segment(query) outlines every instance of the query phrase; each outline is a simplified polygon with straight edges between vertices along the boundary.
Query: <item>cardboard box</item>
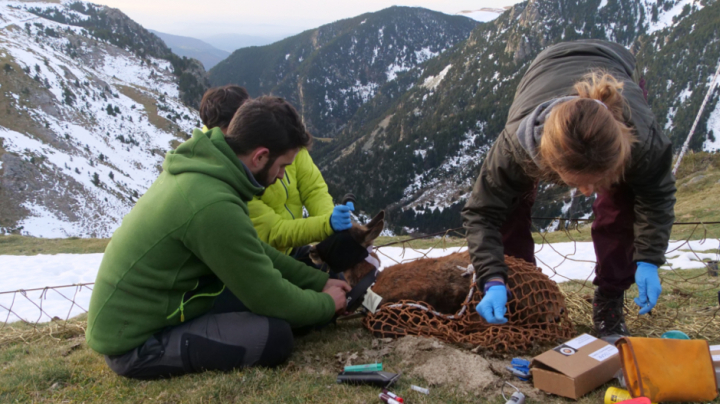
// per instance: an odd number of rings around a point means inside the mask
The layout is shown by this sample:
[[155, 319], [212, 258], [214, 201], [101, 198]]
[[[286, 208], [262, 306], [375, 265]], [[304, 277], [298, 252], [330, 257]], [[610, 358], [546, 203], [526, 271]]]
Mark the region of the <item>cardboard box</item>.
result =
[[577, 399], [611, 380], [621, 368], [621, 363], [617, 348], [615, 346], [587, 334], [582, 335], [536, 357], [531, 362], [534, 387], [546, 392], [573, 399]]
[[710, 346], [710, 351], [712, 358], [713, 364], [716, 368], [720, 367], [720, 345], [714, 345]]
[[710, 346], [710, 350], [714, 367], [715, 367], [716, 379], [719, 387], [720, 385], [720, 345], [712, 345], [714, 346]]

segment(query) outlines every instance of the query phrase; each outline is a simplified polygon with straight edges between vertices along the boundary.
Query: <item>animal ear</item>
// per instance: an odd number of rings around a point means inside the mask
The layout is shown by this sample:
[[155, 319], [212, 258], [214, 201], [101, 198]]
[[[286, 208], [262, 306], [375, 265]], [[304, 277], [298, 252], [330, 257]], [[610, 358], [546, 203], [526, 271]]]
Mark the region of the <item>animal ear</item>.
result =
[[365, 242], [366, 246], [371, 244], [380, 234], [384, 228], [384, 218], [385, 214], [383, 210], [373, 218], [367, 226], [369, 232], [365, 236]]
[[371, 229], [378, 223], [376, 222], [382, 221], [384, 220], [385, 214], [384, 210], [383, 210], [377, 214], [370, 222], [366, 224], [367, 229]]
[[312, 245], [314, 246], [311, 246], [309, 252], [309, 256], [313, 263], [317, 265], [319, 265], [323, 264], [323, 260], [321, 259], [320, 255], [317, 250], [316, 245]]

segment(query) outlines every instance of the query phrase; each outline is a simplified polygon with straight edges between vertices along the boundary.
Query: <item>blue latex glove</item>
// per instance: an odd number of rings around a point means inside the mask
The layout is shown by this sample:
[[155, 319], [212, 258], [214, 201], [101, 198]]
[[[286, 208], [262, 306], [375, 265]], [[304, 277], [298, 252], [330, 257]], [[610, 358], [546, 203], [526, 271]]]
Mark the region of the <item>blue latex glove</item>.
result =
[[505, 285], [495, 285], [490, 287], [481, 301], [476, 307], [476, 311], [490, 324], [503, 324], [509, 320], [504, 317], [506, 312], [507, 294], [507, 290]]
[[640, 315], [647, 314], [655, 306], [662, 291], [660, 280], [658, 274], [658, 267], [650, 263], [642, 262], [638, 262], [635, 276], [635, 280], [639, 291], [639, 297], [635, 298], [634, 300], [637, 305], [641, 307], [639, 313]]
[[337, 232], [346, 230], [352, 228], [351, 216], [350, 212], [354, 210], [354, 206], [353, 202], [347, 202], [347, 205], [339, 205], [335, 206], [330, 218], [330, 223], [333, 230]]

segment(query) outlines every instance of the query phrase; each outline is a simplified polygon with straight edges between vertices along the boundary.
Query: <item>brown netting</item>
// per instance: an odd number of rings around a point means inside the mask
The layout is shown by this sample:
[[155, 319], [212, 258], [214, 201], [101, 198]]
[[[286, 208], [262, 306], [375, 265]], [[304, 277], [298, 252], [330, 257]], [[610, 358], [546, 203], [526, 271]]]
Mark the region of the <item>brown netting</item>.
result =
[[[433, 337], [452, 343], [467, 343], [496, 351], [526, 351], [540, 343], [554, 343], [571, 338], [574, 334], [574, 328], [569, 318], [565, 305], [565, 299], [558, 286], [545, 275], [534, 265], [522, 260], [506, 256], [505, 261], [509, 268], [508, 287], [512, 294], [508, 304], [508, 323], [501, 325], [491, 325], [484, 321], [474, 309], [483, 296], [473, 281], [465, 303], [455, 315], [446, 315], [435, 311], [433, 307], [423, 302], [403, 300], [399, 302], [383, 304], [375, 313], [367, 316], [364, 320], [363, 325], [377, 336], [394, 338], [410, 335], [417, 335]], [[437, 260], [462, 258], [469, 264], [469, 256], [466, 252], [453, 254]]]

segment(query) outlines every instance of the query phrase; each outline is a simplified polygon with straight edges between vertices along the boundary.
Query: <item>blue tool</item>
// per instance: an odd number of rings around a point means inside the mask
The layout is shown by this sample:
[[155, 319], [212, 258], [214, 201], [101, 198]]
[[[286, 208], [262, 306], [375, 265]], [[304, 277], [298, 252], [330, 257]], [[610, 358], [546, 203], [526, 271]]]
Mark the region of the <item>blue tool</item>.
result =
[[530, 369], [530, 362], [524, 359], [520, 358], [513, 358], [511, 362], [511, 366], [505, 368], [522, 381], [527, 381], [531, 378]]

